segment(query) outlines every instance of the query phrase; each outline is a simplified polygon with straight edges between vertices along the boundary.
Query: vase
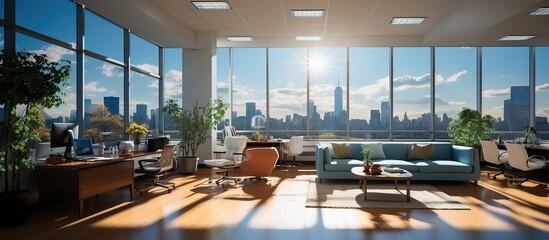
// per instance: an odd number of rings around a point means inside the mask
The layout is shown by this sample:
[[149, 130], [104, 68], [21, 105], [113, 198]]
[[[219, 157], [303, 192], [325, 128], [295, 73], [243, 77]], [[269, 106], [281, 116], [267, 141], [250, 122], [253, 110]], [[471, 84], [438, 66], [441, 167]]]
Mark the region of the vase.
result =
[[140, 151], [140, 144], [135, 144], [134, 142], [134, 152], [136, 152]]

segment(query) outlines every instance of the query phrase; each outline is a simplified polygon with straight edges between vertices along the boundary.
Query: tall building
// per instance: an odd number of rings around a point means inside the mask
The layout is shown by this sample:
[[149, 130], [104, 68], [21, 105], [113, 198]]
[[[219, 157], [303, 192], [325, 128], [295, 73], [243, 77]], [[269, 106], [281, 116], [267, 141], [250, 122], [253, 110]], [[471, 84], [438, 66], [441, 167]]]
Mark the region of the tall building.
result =
[[92, 107], [92, 103], [91, 99], [84, 99], [84, 109], [86, 110], [84, 110], [86, 114], [87, 114], [91, 113], [93, 109]]
[[384, 129], [386, 129], [389, 127], [390, 119], [390, 109], [389, 102], [381, 102], [381, 108], [380, 121]]
[[246, 119], [249, 121], [256, 113], [256, 103], [254, 102], [246, 102]]
[[138, 124], [147, 123], [148, 118], [147, 115], [147, 105], [145, 104], [136, 104], [136, 112], [134, 116], [134, 122]]
[[379, 129], [379, 126], [381, 122], [380, 119], [380, 111], [378, 110], [371, 110], [370, 123], [370, 128], [373, 129]]
[[116, 97], [110, 96], [108, 97], [104, 97], [104, 104], [107, 109], [111, 114], [115, 115], [119, 115], [119, 97]]
[[510, 99], [504, 100], [504, 120], [509, 129], [497, 129], [500, 130], [504, 130], [519, 131], [524, 130], [525, 126], [529, 126], [529, 113], [530, 91], [529, 86], [511, 86]]
[[343, 91], [341, 87], [339, 85], [339, 80], [338, 82], [338, 86], [335, 88], [334, 93], [334, 113], [336, 118], [340, 117], [343, 109]]

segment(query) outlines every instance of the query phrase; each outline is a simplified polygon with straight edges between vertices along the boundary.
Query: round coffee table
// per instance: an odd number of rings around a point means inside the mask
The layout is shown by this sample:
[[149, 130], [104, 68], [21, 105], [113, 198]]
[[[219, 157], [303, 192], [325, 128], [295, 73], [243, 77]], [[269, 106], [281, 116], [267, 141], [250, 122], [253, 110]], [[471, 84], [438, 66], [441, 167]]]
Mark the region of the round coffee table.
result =
[[384, 171], [379, 175], [372, 175], [368, 173], [365, 173], [363, 167], [361, 166], [359, 167], [353, 167], [351, 170], [352, 173], [359, 178], [359, 184], [361, 189], [363, 186], [364, 196], [364, 200], [367, 200], [367, 180], [395, 180], [395, 189], [399, 190], [398, 189], [398, 181], [401, 180], [406, 181], [406, 201], [409, 202], [410, 200], [410, 181], [413, 175], [405, 169], [403, 173], [389, 173]]

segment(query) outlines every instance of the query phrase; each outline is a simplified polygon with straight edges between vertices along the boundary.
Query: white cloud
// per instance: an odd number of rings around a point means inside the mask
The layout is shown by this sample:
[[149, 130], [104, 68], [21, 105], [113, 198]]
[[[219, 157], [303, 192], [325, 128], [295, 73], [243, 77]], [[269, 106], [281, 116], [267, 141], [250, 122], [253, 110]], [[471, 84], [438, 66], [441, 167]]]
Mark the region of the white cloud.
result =
[[103, 87], [98, 87], [99, 83], [97, 82], [90, 82], [86, 84], [85, 83], [84, 89], [87, 95], [89, 95], [89, 93], [96, 92], [107, 92], [107, 89]]
[[138, 68], [146, 71], [150, 73], [157, 74], [159, 73], [159, 67], [151, 64], [145, 63], [146, 64], [143, 64], [133, 65]]
[[38, 54], [45, 54], [47, 57], [49, 61], [56, 62], [60, 61], [60, 60], [65, 58], [65, 55], [73, 55], [76, 53], [75, 52], [58, 46], [52, 45], [50, 45], [42, 49], [38, 50], [31, 51]]
[[467, 73], [469, 72], [467, 70], [463, 70], [463, 71], [456, 73], [452, 75], [448, 78], [447, 78], [445, 82], [449, 83], [450, 82], [455, 82], [462, 76]]
[[505, 88], [507, 89], [491, 89], [483, 91], [482, 94], [483, 97], [491, 98], [492, 97], [505, 96], [509, 96], [510, 94], [510, 88]]
[[549, 106], [542, 108], [538, 108], [536, 112], [536, 116], [549, 116]]
[[394, 78], [393, 82], [393, 86], [395, 91], [401, 91], [410, 89], [415, 88], [425, 88], [430, 86], [430, 83], [431, 75], [428, 73], [421, 76], [414, 76], [406, 75]]
[[112, 64], [107, 63], [103, 63], [101, 67], [102, 74], [107, 77], [123, 77], [123, 69]]
[[165, 90], [165, 95], [166, 99], [175, 99], [173, 98], [180, 99], [182, 96], [182, 73], [181, 71], [173, 70], [173, 69], [167, 72], [165, 79], [166, 79], [164, 88]]
[[549, 83], [546, 83], [539, 86], [536, 86], [535, 90], [538, 91], [549, 91]]

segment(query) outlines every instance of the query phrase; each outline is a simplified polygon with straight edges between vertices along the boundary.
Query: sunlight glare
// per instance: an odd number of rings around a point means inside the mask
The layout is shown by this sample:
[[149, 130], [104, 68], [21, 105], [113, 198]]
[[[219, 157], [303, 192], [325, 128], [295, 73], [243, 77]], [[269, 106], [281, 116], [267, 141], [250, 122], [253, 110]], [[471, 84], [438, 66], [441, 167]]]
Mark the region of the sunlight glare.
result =
[[319, 56], [314, 56], [310, 58], [310, 62], [309, 62], [311, 70], [317, 72], [324, 70], [324, 69], [326, 65], [326, 59], [323, 58]]

